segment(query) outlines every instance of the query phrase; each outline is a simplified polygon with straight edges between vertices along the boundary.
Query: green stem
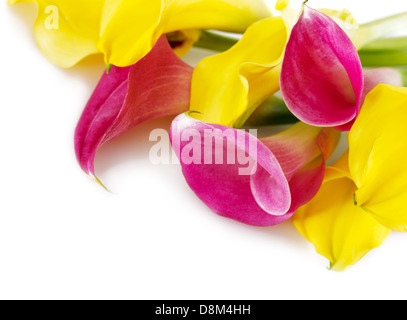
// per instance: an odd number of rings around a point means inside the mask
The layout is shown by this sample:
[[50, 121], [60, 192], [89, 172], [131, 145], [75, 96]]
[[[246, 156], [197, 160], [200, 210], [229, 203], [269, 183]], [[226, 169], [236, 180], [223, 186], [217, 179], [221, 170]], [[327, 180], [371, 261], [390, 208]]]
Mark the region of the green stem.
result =
[[[405, 48], [407, 47], [407, 38], [383, 39], [385, 37], [401, 30], [407, 30], [407, 12], [405, 12], [367, 23], [360, 26], [357, 38], [355, 42], [358, 44], [358, 47], [364, 50], [394, 49]], [[226, 51], [236, 44], [239, 39], [222, 35], [209, 31], [202, 31], [202, 36], [194, 45], [195, 47], [220, 52]]]
[[388, 67], [407, 66], [407, 37], [402, 37], [398, 38], [391, 38], [378, 40], [364, 47], [359, 53], [363, 66], [368, 67]]
[[225, 51], [229, 49], [237, 43], [239, 39], [234, 38], [221, 35], [208, 31], [202, 31], [202, 34], [199, 40], [194, 45], [194, 47], [211, 50], [214, 51], [221, 52]]
[[398, 71], [400, 72], [402, 79], [404, 88], [405, 87], [407, 87], [407, 68], [403, 69]]
[[259, 126], [278, 125], [292, 124], [299, 121], [289, 110], [286, 105], [283, 99], [276, 96], [272, 96], [257, 108], [244, 124], [246, 126], [258, 127]]
[[389, 51], [387, 50], [396, 51], [403, 50], [407, 51], [407, 37], [400, 37], [396, 38], [389, 38], [377, 40], [365, 46], [360, 50], [362, 51]]
[[370, 43], [383, 38], [396, 32], [403, 30], [407, 30], [407, 12], [406, 12], [388, 17], [374, 21], [361, 25], [359, 29], [358, 43], [360, 48], [362, 48]]
[[361, 50], [359, 54], [363, 67], [390, 67], [407, 66], [407, 51], [365, 51]]

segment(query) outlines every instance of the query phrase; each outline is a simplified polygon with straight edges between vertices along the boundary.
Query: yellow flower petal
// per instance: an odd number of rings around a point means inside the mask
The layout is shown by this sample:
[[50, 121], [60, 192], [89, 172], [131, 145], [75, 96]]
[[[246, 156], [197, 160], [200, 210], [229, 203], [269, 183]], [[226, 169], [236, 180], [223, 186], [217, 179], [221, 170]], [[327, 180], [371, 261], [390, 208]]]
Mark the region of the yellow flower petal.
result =
[[282, 59], [288, 36], [286, 27], [281, 16], [262, 20], [252, 25], [237, 44], [227, 51], [220, 54], [203, 59], [195, 69], [192, 82], [191, 110], [201, 113], [193, 115], [200, 120], [232, 127], [238, 127], [244, 122], [254, 109], [271, 95], [279, 90], [279, 79]]
[[[300, 12], [291, 7], [288, 0], [279, 0], [276, 5], [276, 9], [282, 11], [282, 17], [268, 18], [253, 24], [246, 32], [241, 40], [233, 47], [227, 51], [207, 58], [201, 61], [195, 69], [192, 82], [191, 109], [194, 113], [194, 117], [203, 121], [237, 128], [241, 127], [255, 109], [270, 96], [280, 90], [279, 82], [281, 67], [281, 62], [290, 31], [298, 19]], [[338, 20], [344, 19], [349, 22], [350, 12], [330, 10], [329, 14], [336, 16]]]
[[350, 152], [349, 157], [350, 171], [358, 189], [355, 196], [358, 205], [369, 211], [380, 223], [395, 231], [407, 231], [407, 171], [405, 167], [405, 160], [407, 156], [406, 126], [407, 120], [407, 88], [395, 87], [387, 85], [380, 85], [367, 95], [364, 105], [349, 135], [349, 142]]
[[349, 159], [349, 152], [347, 151], [340, 157], [342, 158], [338, 159], [334, 166], [330, 167], [327, 167], [327, 169], [325, 173], [324, 182], [328, 182], [334, 180], [342, 178], [349, 178], [347, 179], [352, 180], [349, 170], [348, 157]]
[[68, 68], [76, 64], [85, 57], [99, 52], [97, 45], [99, 38], [99, 33], [100, 19], [103, 8], [104, 1], [100, 0], [71, 0], [67, 1], [57, 0], [28, 0], [24, 1], [14, 0], [9, 0], [9, 4], [13, 4], [21, 2], [33, 2], [37, 3], [38, 13], [34, 26], [35, 37], [39, 47], [45, 56], [52, 62], [62, 67]]
[[213, 29], [234, 32], [243, 32], [253, 23], [264, 18], [272, 16], [272, 13], [268, 5], [262, 0], [171, 0], [165, 0], [167, 11], [165, 18], [166, 22], [164, 28], [166, 33], [177, 30], [200, 28], [198, 29]]
[[330, 262], [331, 269], [337, 271], [343, 271], [357, 263], [362, 258], [371, 250], [381, 245], [390, 234], [391, 231], [380, 224], [369, 214], [354, 205], [353, 199], [353, 195], [356, 190], [355, 184], [348, 177], [346, 170], [346, 154], [340, 161], [340, 165], [337, 167], [327, 168], [324, 182], [320, 190], [313, 200], [298, 210], [293, 217], [293, 223], [303, 236], [314, 245], [318, 253], [327, 258]]
[[100, 50], [105, 54], [106, 63], [118, 66], [127, 66], [133, 64], [148, 53], [162, 34], [189, 29], [215, 29], [227, 31], [242, 32], [255, 21], [272, 15], [270, 10], [262, 0], [169, 0], [124, 0], [106, 0], [101, 22], [101, 37], [99, 45]]
[[275, 5], [276, 10], [281, 11], [282, 11], [288, 7], [290, 3], [290, 1], [288, 0], [278, 0], [276, 3], [276, 7]]
[[182, 55], [190, 48], [196, 37], [196, 32], [192, 29], [214, 29], [237, 32], [242, 32], [254, 22], [272, 15], [270, 9], [263, 0], [110, 0], [71, 0], [67, 1], [57, 0], [8, 0], [9, 5], [21, 2], [35, 2], [38, 7], [38, 15], [35, 24], [35, 35], [40, 48], [49, 60], [62, 67], [71, 67], [87, 56], [96, 53], [104, 53], [106, 65], [127, 66], [135, 63], [149, 52], [162, 34], [180, 31], [186, 33], [188, 42], [176, 50], [177, 54]]

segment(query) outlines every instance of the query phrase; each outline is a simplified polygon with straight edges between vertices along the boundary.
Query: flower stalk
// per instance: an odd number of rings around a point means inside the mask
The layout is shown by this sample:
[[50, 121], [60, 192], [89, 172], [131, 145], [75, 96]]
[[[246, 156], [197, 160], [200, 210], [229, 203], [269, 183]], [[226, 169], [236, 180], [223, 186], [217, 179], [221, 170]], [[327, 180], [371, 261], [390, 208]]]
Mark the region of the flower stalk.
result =
[[230, 37], [213, 32], [206, 30], [202, 31], [200, 39], [193, 46], [197, 48], [205, 49], [217, 52], [224, 52], [232, 47], [238, 42], [239, 38]]
[[386, 38], [377, 40], [365, 46], [360, 50], [363, 51], [374, 52], [377, 51], [384, 51], [393, 50], [391, 51], [407, 50], [407, 37], [393, 37], [391, 38]]
[[363, 67], [390, 67], [407, 66], [407, 51], [380, 51], [374, 52], [364, 51], [360, 51], [359, 54]]
[[359, 53], [362, 63], [365, 67], [378, 67], [389, 66], [393, 67], [398, 66], [403, 66], [407, 65], [407, 37], [398, 37], [394, 38], [389, 38], [378, 40], [362, 48]]
[[377, 40], [385, 38], [385, 37], [400, 31], [407, 29], [407, 12], [394, 15], [367, 23], [360, 26], [358, 38], [358, 44], [363, 47]]
[[402, 76], [403, 86], [407, 87], [407, 69], [402, 69], [404, 70], [400, 70], [401, 76]]
[[293, 124], [299, 121], [289, 110], [286, 104], [283, 99], [275, 95], [266, 100], [260, 107], [258, 107], [245, 123], [244, 126], [255, 127], [261, 126], [280, 125], [284, 125]]
[[[387, 36], [402, 30], [407, 29], [407, 12], [406, 12], [380, 19], [361, 25], [359, 29], [359, 37], [361, 50], [366, 51], [393, 50], [407, 49], [407, 37], [391, 38], [384, 38]], [[221, 34], [206, 30], [204, 30], [201, 37], [194, 45], [196, 47], [206, 49], [218, 52], [222, 52], [229, 49], [239, 41], [239, 34], [233, 37], [226, 34]]]

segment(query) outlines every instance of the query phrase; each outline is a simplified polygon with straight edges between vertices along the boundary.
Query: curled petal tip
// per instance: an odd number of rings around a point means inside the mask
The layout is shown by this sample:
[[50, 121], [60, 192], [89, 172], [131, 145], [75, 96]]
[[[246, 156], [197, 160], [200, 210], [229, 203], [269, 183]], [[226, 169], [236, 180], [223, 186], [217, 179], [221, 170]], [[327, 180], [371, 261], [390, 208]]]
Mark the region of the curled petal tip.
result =
[[[185, 179], [197, 196], [217, 214], [251, 225], [260, 226], [269, 226], [278, 224], [291, 218], [297, 208], [310, 200], [317, 192], [322, 182], [325, 163], [323, 159], [329, 156], [333, 149], [326, 140], [330, 140], [333, 136], [316, 127], [311, 127], [301, 123], [276, 136], [260, 140], [254, 136], [243, 131], [220, 125], [212, 124], [198, 120], [184, 114], [179, 116], [173, 121], [170, 132], [171, 142], [174, 150], [180, 161]], [[244, 169], [251, 168], [246, 174], [241, 174], [242, 164], [241, 160], [245, 160]], [[211, 153], [207, 159], [208, 149]], [[214, 145], [212, 139], [216, 141]]]
[[99, 178], [89, 173], [88, 174], [89, 176], [102, 187], [106, 191], [110, 193], [112, 193], [101, 181]]
[[77, 159], [83, 170], [95, 178], [94, 162], [97, 151], [101, 146], [126, 132], [141, 123], [159, 117], [178, 114], [186, 111], [189, 107], [191, 79], [193, 69], [180, 60], [172, 51], [164, 35], [162, 36], [149, 54], [133, 66], [124, 68], [113, 66], [109, 73], [105, 72], [87, 105], [80, 119], [75, 132], [75, 148]]
[[217, 214], [254, 226], [268, 226], [277, 224], [288, 219], [290, 216], [286, 214], [290, 206], [291, 200], [288, 183], [277, 160], [271, 152], [255, 137], [246, 132], [228, 127], [207, 123], [182, 114], [173, 121], [170, 132], [172, 146], [180, 161], [185, 179], [191, 188], [201, 200]]

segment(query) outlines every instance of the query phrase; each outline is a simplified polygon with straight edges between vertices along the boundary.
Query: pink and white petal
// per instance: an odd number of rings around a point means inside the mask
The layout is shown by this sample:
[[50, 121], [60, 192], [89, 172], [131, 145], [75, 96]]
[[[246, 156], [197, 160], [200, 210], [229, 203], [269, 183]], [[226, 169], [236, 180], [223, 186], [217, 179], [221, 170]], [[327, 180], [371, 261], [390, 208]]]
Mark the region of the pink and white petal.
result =
[[[260, 140], [248, 133], [225, 126], [210, 124], [184, 114], [177, 117], [172, 123], [170, 136], [173, 148], [180, 161], [186, 181], [199, 198], [217, 214], [251, 225], [260, 226], [269, 226], [278, 224], [291, 218], [297, 208], [311, 200], [320, 188], [324, 175], [325, 161], [333, 152], [339, 140], [340, 133], [334, 129], [313, 127], [300, 123], [282, 133], [270, 138]], [[207, 144], [209, 135], [220, 143]], [[253, 169], [245, 172], [248, 174], [242, 174], [242, 167]]]
[[340, 132], [332, 128], [320, 128], [307, 125], [301, 122], [299, 122], [285, 131], [277, 135], [261, 140], [272, 152], [278, 160], [284, 171], [290, 187], [292, 202], [289, 212], [293, 213], [301, 206], [309, 202], [316, 194], [321, 186], [323, 181], [326, 161], [334, 151], [340, 139]]
[[97, 151], [105, 143], [119, 136], [141, 123], [145, 121], [164, 116], [179, 114], [188, 110], [190, 99], [190, 90], [193, 68], [181, 61], [173, 52], [165, 36], [162, 36], [148, 55], [132, 66], [124, 68], [112, 67], [109, 73], [103, 75], [88, 103], [80, 119], [75, 132], [75, 148], [77, 159], [82, 169], [88, 174], [95, 178], [94, 162]]
[[285, 102], [294, 115], [307, 124], [324, 127], [337, 127], [342, 130], [346, 129], [342, 126], [353, 122], [359, 111], [362, 98], [364, 83], [362, 66], [356, 49], [352, 42], [343, 30], [331, 18], [316, 10], [305, 6], [298, 22], [293, 29], [286, 50], [283, 62], [281, 76], [281, 89]]
[[122, 68], [112, 67], [109, 74], [105, 72], [88, 102], [76, 128], [75, 135], [75, 150], [77, 159], [82, 169], [88, 174], [94, 176], [94, 159], [97, 151], [103, 140], [103, 138], [109, 130], [120, 112], [126, 97], [128, 88], [128, 78], [131, 67]]
[[[288, 184], [281, 167], [272, 153], [255, 137], [245, 132], [228, 127], [211, 124], [194, 119], [186, 114], [181, 114], [173, 121], [170, 134], [172, 146], [180, 161], [185, 179], [190, 187], [203, 202], [216, 213], [222, 216], [236, 220], [246, 224], [257, 226], [269, 226], [278, 224], [290, 218], [286, 214], [291, 204], [291, 198]], [[248, 169], [251, 174], [242, 174], [242, 169]], [[207, 139], [210, 135], [213, 143], [209, 144]], [[232, 153], [233, 157], [228, 158]], [[195, 161], [190, 160], [195, 157]], [[234, 161], [230, 160], [234, 157]]]

